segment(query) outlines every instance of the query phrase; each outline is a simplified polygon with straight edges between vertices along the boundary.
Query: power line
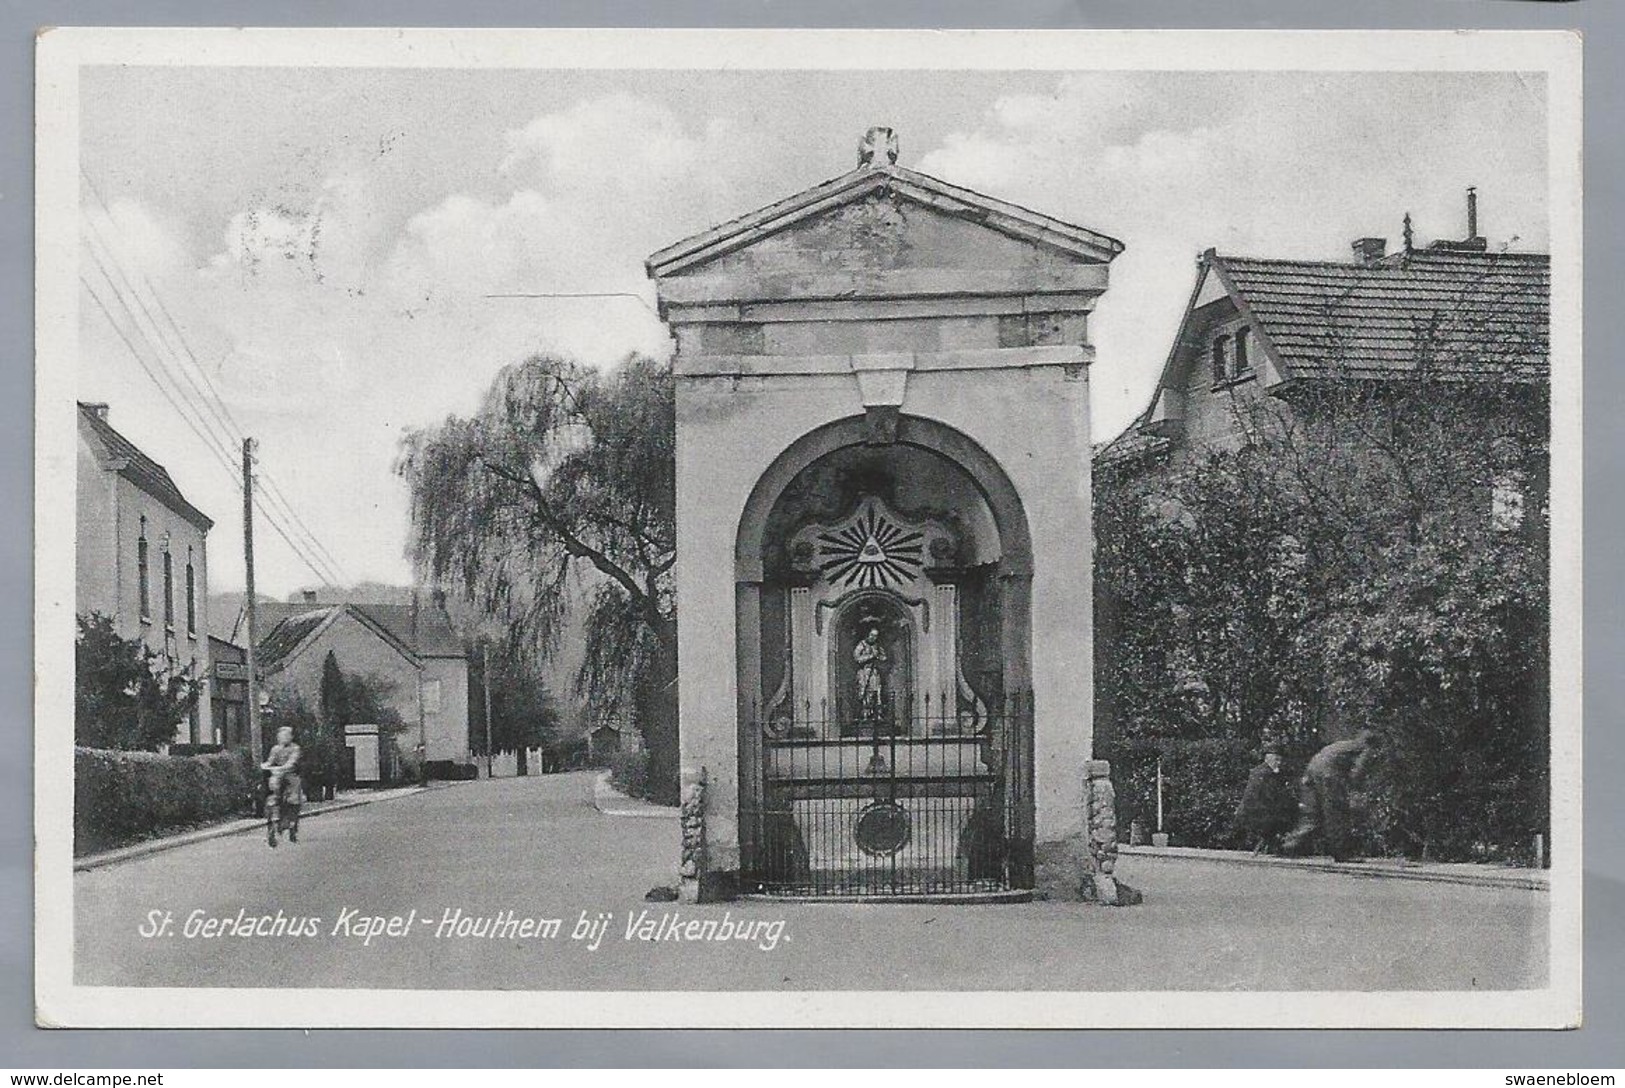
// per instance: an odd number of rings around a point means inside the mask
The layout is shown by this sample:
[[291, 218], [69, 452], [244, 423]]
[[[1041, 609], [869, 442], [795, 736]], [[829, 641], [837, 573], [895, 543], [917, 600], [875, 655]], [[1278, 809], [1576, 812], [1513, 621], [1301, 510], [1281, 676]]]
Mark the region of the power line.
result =
[[[170, 386], [164, 383], [114, 316], [110, 307], [87, 278], [81, 275], [80, 281], [127, 349], [180, 418], [222, 466], [235, 487], [238, 483], [236, 470], [230, 457], [222, 452], [218, 438], [201, 425], [203, 419], [196, 406], [192, 404], [160, 358], [156, 361], [170, 378]], [[269, 508], [261, 508], [268, 523], [287, 543], [296, 556], [325, 584], [335, 588], [339, 587], [310, 555], [290, 538]], [[108, 277], [107, 283], [132, 323], [136, 335], [157, 355], [151, 342], [141, 330], [125, 300], [118, 295], [116, 284]]]
[[[168, 389], [158, 378], [113, 316], [110, 310], [88, 279], [81, 275], [81, 283], [135, 359], [184, 422], [219, 460], [219, 450], [212, 440], [206, 436], [180, 406]], [[223, 461], [223, 465], [232, 481], [236, 483], [236, 474], [229, 461]]]
[[[101, 230], [90, 216], [87, 221], [108, 262], [112, 263], [129, 294], [127, 299], [93, 245], [88, 251], [138, 337], [145, 342], [180, 397], [197, 416], [201, 430], [157, 377], [113, 316], [105, 301], [81, 278], [122, 340], [176, 411], [200, 439], [230, 470], [231, 458], [221, 453], [220, 445], [232, 450], [239, 442], [240, 427], [151, 281], [137, 269], [152, 299], [208, 391], [194, 380]], [[346, 579], [341, 565], [303, 520], [275, 482], [265, 473], [265, 487], [260, 487], [266, 519], [305, 565], [327, 585], [337, 588], [337, 581]], [[115, 233], [118, 229], [109, 206], [88, 174], [81, 168], [81, 174]], [[163, 358], [166, 349], [197, 400], [188, 396]], [[149, 336], [136, 315], [137, 307], [156, 336]], [[278, 523], [278, 516], [295, 525], [297, 530]], [[225, 440], [216, 433], [216, 428], [225, 433]]]
[[297, 527], [303, 531], [308, 542], [336, 573], [345, 574], [344, 568], [300, 516], [269, 472], [262, 467], [259, 477], [263, 485], [262, 494], [268, 498], [274, 497], [281, 508]]
[[[88, 252], [138, 333], [158, 357], [167, 375], [179, 386], [174, 374], [163, 360], [166, 349], [173, 355], [173, 349], [165, 342], [162, 331], [110, 245], [97, 226], [91, 215], [86, 220], [92, 231], [86, 243], [100, 242], [100, 255], [95, 244], [87, 244]], [[199, 415], [200, 420], [213, 431], [218, 430], [225, 436], [215, 435], [216, 440], [229, 448], [232, 444], [233, 430], [208, 403], [201, 388], [176, 358], [177, 369], [208, 412], [200, 411], [188, 396], [188, 402]], [[146, 319], [147, 324], [155, 335], [149, 336], [136, 313], [137, 308]], [[108, 267], [109, 262], [118, 274], [118, 281]]]
[[[235, 450], [246, 431], [234, 416], [149, 277], [137, 265], [135, 273], [146, 287], [148, 294], [202, 382], [202, 388], [194, 380], [133, 282], [92, 216], [89, 221], [92, 231], [151, 326], [174, 359], [176, 366], [225, 435], [227, 448]], [[312, 551], [333, 578], [348, 580], [342, 565], [302, 518], [266, 468], [262, 466], [257, 477], [266, 486], [260, 490], [266, 506], [278, 505], [281, 515], [298, 528], [292, 530], [304, 546]], [[119, 228], [108, 203], [87, 171], [81, 168], [80, 172], [109, 225], [116, 234]]]
[[[136, 273], [146, 285], [151, 296], [212, 396], [211, 407], [215, 409], [227, 433], [239, 436], [246, 431], [232, 414], [166, 306], [150, 279], [137, 264]], [[118, 225], [112, 214], [110, 206], [86, 170], [81, 166], [80, 173], [102, 211], [105, 218], [115, 234], [119, 233]], [[102, 241], [103, 248], [123, 274], [123, 268], [91, 218], [89, 222], [92, 229]]]

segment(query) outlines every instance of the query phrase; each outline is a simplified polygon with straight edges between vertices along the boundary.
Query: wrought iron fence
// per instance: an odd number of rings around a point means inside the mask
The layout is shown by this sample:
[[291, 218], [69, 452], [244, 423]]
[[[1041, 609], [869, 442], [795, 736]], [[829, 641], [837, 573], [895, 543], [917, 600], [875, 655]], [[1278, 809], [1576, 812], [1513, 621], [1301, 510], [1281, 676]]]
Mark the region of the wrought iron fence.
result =
[[747, 891], [798, 896], [891, 896], [974, 893], [1031, 887], [1030, 784], [1031, 696], [1024, 693], [1000, 698], [993, 707], [976, 698], [888, 700], [886, 706], [827, 707], [769, 721], [754, 720], [745, 744], [741, 805], [742, 870]]

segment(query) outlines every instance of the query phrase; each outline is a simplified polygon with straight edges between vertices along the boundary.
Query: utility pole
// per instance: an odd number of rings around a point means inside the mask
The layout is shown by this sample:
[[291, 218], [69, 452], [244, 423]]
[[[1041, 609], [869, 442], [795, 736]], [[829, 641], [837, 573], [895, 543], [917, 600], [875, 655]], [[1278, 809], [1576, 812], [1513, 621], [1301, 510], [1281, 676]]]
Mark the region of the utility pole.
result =
[[242, 446], [243, 529], [246, 579], [245, 605], [247, 693], [250, 753], [256, 765], [264, 758], [256, 668], [256, 596], [254, 572], [252, 471], [256, 441], [252, 438], [244, 438]]
[[493, 758], [492, 747], [492, 707], [490, 677], [490, 663], [489, 642], [482, 639], [482, 681], [484, 701], [484, 722], [487, 771], [487, 780], [492, 777]]

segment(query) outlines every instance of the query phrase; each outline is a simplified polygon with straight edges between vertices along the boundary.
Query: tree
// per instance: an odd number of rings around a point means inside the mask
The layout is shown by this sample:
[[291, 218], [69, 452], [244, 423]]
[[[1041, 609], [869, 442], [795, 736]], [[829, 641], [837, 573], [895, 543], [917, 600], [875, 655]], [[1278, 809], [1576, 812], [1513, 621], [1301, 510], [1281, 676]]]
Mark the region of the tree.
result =
[[[521, 774], [526, 773], [529, 750], [549, 744], [556, 738], [559, 716], [555, 699], [540, 678], [535, 676], [528, 656], [510, 652], [493, 652], [490, 658], [491, 720], [490, 734], [492, 752], [517, 752]], [[486, 754], [485, 706], [482, 687], [487, 681], [484, 656], [471, 654], [470, 697], [471, 751], [480, 757]]]
[[75, 743], [88, 747], [153, 751], [173, 740], [177, 724], [187, 718], [196, 704], [201, 686], [188, 670], [175, 670], [165, 658], [149, 649], [141, 640], [120, 638], [111, 619], [97, 612], [77, 618], [75, 710]]
[[511, 651], [549, 652], [570, 609], [586, 607], [587, 655], [576, 684], [592, 719], [630, 718], [644, 734], [660, 795], [674, 800], [677, 789], [677, 721], [662, 693], [675, 682], [677, 635], [671, 572], [675, 559], [675, 393], [669, 367], [636, 355], [605, 372], [554, 357], [537, 356], [501, 371], [476, 414], [407, 433], [398, 469], [412, 490], [413, 558], [430, 581], [455, 587], [492, 628], [501, 631]]
[[[1376, 845], [1397, 852], [1449, 858], [1528, 857], [1530, 839], [1546, 829], [1549, 623], [1546, 497], [1549, 458], [1547, 385], [1530, 361], [1543, 355], [1544, 327], [1506, 315], [1521, 308], [1506, 281], [1486, 273], [1415, 323], [1405, 370], [1374, 380], [1357, 366], [1338, 298], [1327, 300], [1323, 341], [1313, 347], [1326, 373], [1261, 395], [1252, 384], [1229, 393], [1236, 447], [1200, 452], [1149, 472], [1103, 467], [1096, 491], [1099, 704], [1108, 718], [1102, 739], [1128, 760], [1172, 737], [1255, 746], [1265, 733], [1296, 746], [1302, 758], [1330, 732], [1374, 724], [1389, 740], [1376, 792]], [[1229, 795], [1216, 786], [1203, 803], [1222, 808]]]
[[[354, 724], [377, 725], [381, 745], [386, 745], [408, 727], [390, 700], [396, 686], [387, 678], [371, 674], [346, 673], [340, 665], [334, 651], [329, 650], [324, 660], [316, 711], [300, 718], [297, 735], [303, 751], [302, 760], [312, 779], [323, 786], [336, 786], [341, 779], [346, 741], [345, 727]], [[292, 723], [281, 719], [279, 725]]]

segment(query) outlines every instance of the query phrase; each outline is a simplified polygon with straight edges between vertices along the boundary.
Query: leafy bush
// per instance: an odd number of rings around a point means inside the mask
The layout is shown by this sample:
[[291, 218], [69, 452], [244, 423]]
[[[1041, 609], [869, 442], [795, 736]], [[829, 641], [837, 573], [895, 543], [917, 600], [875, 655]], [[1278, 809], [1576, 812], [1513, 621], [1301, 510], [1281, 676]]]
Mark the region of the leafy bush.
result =
[[[1177, 845], [1216, 848], [1231, 848], [1229, 828], [1250, 770], [1259, 757], [1247, 743], [1219, 738], [1198, 740], [1123, 740], [1100, 754], [1110, 759], [1118, 806], [1119, 833], [1126, 839], [1133, 820], [1139, 819], [1148, 832], [1155, 830], [1157, 761], [1161, 754], [1163, 771], [1164, 827]], [[1294, 777], [1301, 771], [1301, 760], [1287, 768]]]
[[75, 853], [82, 854], [164, 831], [229, 816], [249, 814], [259, 775], [245, 752], [236, 751], [187, 756], [76, 747], [75, 752]]
[[119, 637], [111, 619], [99, 613], [78, 617], [75, 653], [75, 736], [77, 744], [105, 749], [155, 750], [174, 738], [177, 724], [193, 711], [201, 686], [189, 671], [178, 671], [139, 639]]
[[610, 780], [616, 789], [630, 797], [646, 799], [653, 799], [653, 783], [651, 779], [649, 753], [644, 750], [634, 751], [619, 751], [609, 757]]
[[[1156, 745], [1163, 750], [1167, 829], [1190, 845], [1216, 845], [1244, 782], [1245, 762], [1187, 744], [1222, 740], [1247, 753], [1267, 737], [1294, 749], [1291, 774], [1323, 743], [1372, 728], [1389, 742], [1370, 778], [1359, 826], [1367, 852], [1451, 861], [1528, 859], [1536, 835], [1549, 837], [1549, 564], [1543, 508], [1547, 411], [1543, 392], [1519, 382], [1471, 390], [1421, 377], [1396, 396], [1357, 381], [1293, 403], [1267, 397], [1235, 407], [1243, 446], [1141, 467], [1104, 468], [1096, 488], [1096, 739], [1101, 755], [1113, 759], [1125, 818], [1152, 825]], [[1494, 513], [1492, 483], [1499, 470], [1530, 480], [1527, 516], [1510, 520]]]

